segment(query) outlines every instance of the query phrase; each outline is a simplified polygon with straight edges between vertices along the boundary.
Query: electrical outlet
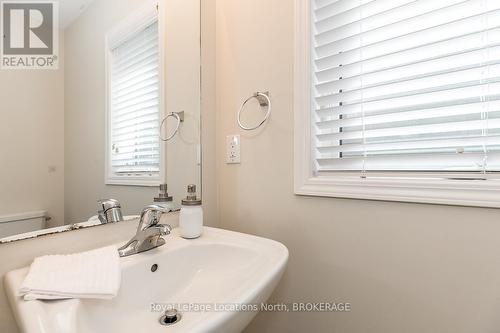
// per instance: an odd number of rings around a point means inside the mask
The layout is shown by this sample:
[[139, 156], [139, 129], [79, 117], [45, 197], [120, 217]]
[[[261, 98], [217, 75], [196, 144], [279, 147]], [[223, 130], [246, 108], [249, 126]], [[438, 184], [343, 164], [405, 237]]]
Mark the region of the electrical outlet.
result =
[[240, 135], [231, 135], [226, 137], [226, 163], [229, 164], [237, 164], [241, 163], [240, 155], [240, 151], [241, 145]]

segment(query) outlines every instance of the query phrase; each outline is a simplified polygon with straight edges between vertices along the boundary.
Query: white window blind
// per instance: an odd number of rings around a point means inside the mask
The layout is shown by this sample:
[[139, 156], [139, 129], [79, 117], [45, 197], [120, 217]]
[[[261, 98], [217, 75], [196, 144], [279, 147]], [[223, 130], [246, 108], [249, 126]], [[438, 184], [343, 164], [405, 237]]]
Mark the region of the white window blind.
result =
[[160, 90], [158, 22], [156, 21], [140, 31], [134, 33], [127, 39], [111, 49], [110, 56], [111, 75], [110, 98], [110, 116], [111, 128], [110, 132], [111, 154], [110, 164], [112, 176], [159, 176], [160, 170], [160, 151], [159, 128], [160, 106]]
[[404, 171], [465, 172], [472, 175], [500, 170], [500, 0], [311, 0], [312, 82], [313, 136], [312, 145], [316, 172], [355, 171], [365, 172]]

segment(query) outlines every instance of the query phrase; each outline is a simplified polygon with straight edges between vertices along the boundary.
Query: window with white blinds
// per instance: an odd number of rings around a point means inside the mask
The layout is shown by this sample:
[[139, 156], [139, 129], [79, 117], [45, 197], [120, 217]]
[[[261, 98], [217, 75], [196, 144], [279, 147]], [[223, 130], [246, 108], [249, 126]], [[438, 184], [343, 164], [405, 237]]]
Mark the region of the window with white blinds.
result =
[[343, 171], [360, 172], [365, 174], [401, 171], [410, 172], [457, 172], [481, 175], [500, 170], [500, 0], [311, 0], [310, 21], [311, 72], [312, 150], [316, 173]]
[[138, 31], [134, 31], [117, 45], [110, 46], [108, 65], [110, 71], [109, 78], [109, 118], [110, 125], [109, 134], [109, 176], [115, 178], [128, 178], [141, 177], [158, 178], [160, 173], [160, 148], [159, 131], [160, 109], [160, 76], [158, 22], [157, 19]]

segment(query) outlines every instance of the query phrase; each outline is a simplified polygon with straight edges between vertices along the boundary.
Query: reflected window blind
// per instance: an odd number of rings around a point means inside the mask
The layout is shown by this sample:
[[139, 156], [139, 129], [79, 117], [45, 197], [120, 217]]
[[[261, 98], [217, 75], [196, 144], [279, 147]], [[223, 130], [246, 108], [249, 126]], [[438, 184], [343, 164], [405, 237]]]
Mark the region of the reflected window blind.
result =
[[160, 165], [159, 116], [160, 95], [159, 86], [159, 54], [158, 25], [157, 21], [141, 31], [134, 34], [118, 46], [111, 50], [111, 133], [111, 167], [114, 175], [159, 175]]
[[471, 172], [483, 173], [500, 169], [500, 0], [311, 0], [312, 25], [311, 29], [312, 69], [313, 147], [317, 172], [348, 171], [398, 171]]

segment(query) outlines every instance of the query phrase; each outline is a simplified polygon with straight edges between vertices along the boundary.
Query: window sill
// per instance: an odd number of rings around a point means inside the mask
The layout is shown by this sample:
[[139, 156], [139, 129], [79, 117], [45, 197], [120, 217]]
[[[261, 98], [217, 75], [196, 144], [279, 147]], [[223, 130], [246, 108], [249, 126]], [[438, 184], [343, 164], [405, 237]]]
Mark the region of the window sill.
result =
[[130, 186], [154, 187], [159, 186], [161, 179], [157, 177], [153, 178], [140, 178], [136, 177], [138, 178], [126, 178], [128, 179], [120, 178], [109, 178], [105, 180], [105, 185]]
[[301, 181], [296, 181], [294, 194], [301, 195], [360, 199], [405, 202], [452, 205], [481, 207], [500, 208], [500, 180], [461, 180], [439, 179], [409, 179], [393, 178], [389, 179], [342, 177], [311, 177]]

